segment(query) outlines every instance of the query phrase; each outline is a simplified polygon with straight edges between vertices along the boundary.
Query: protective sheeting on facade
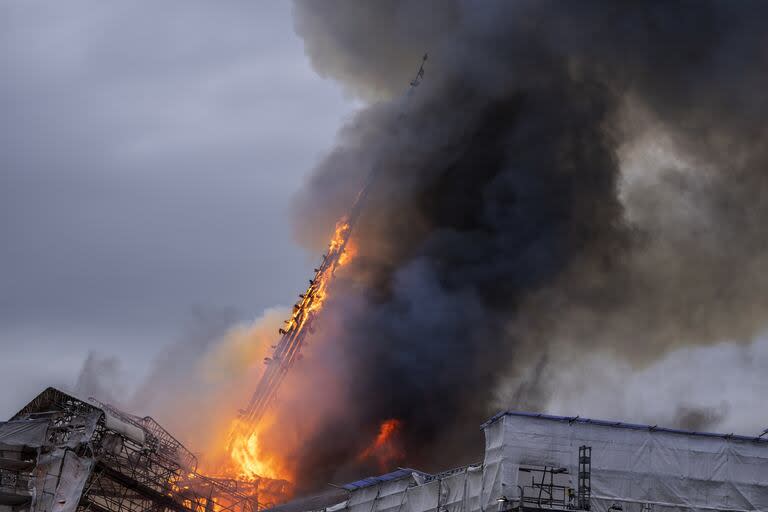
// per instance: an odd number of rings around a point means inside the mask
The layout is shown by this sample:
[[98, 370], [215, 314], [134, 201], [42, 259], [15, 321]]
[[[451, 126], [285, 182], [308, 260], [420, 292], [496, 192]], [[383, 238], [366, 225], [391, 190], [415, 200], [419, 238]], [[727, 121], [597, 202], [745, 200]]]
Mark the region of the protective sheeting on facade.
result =
[[519, 497], [519, 468], [527, 463], [565, 469], [572, 479], [575, 487], [579, 468], [579, 446], [591, 446], [591, 509], [600, 512], [620, 506], [623, 511], [663, 510], [672, 512], [724, 510], [733, 511], [768, 510], [768, 441], [741, 436], [688, 432], [638, 425], [522, 413], [505, 413], [485, 425], [486, 445], [486, 460], [502, 466], [505, 474], [500, 491], [508, 497]]
[[71, 450], [64, 448], [55, 448], [51, 452], [43, 454], [39, 457], [35, 474], [34, 492], [30, 509], [36, 512], [71, 512], [77, 508], [86, 482], [91, 474], [94, 463], [93, 458], [80, 457]]
[[394, 480], [381, 481], [373, 485], [352, 491], [347, 500], [334, 506], [326, 508], [326, 512], [333, 512], [337, 510], [348, 510], [352, 512], [422, 512], [429, 511], [452, 512], [466, 512], [478, 510], [497, 509], [496, 498], [492, 490], [500, 485], [497, 480], [500, 476], [498, 464], [491, 463], [485, 466], [469, 466], [441, 476], [430, 476], [423, 473], [415, 472]]
[[32, 420], [30, 421], [15, 421], [0, 423], [0, 449], [10, 450], [21, 447], [28, 446], [36, 449], [44, 444], [49, 421], [45, 420]]
[[[373, 477], [341, 486], [349, 491], [347, 498], [321, 508], [305, 508], [301, 510], [322, 510], [326, 512], [433, 512], [481, 512], [498, 510], [498, 491], [502, 486], [501, 460], [488, 460], [483, 464], [464, 467], [437, 475], [431, 475], [414, 470], [404, 469], [378, 477]], [[284, 510], [297, 511], [290, 503], [276, 508], [276, 512]]]
[[[768, 511], [768, 440], [741, 436], [699, 433], [585, 419], [510, 412], [497, 415], [484, 425], [486, 441], [484, 463], [433, 475], [406, 469], [341, 486], [349, 493], [335, 502], [312, 507], [309, 500], [281, 505], [276, 512], [479, 512], [589, 509], [598, 512], [622, 510], [628, 512]], [[590, 447], [589, 468], [580, 465], [580, 447]], [[581, 495], [586, 497], [586, 505], [578, 500]]]
[[123, 421], [112, 414], [105, 411], [104, 416], [105, 427], [118, 433], [143, 446], [145, 442], [145, 434], [143, 430], [136, 426]]

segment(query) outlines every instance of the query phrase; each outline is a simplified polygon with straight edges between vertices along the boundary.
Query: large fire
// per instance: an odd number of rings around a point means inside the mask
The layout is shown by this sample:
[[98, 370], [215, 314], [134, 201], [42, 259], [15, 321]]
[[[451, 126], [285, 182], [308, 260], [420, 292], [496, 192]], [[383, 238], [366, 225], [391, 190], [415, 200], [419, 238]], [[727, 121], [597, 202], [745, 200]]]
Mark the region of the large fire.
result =
[[292, 481], [291, 475], [279, 455], [265, 446], [262, 437], [263, 431], [273, 425], [275, 416], [267, 414], [249, 434], [240, 424], [240, 420], [235, 420], [232, 430], [234, 435], [230, 443], [230, 454], [236, 476], [240, 479], [249, 481], [264, 478]]
[[240, 418], [233, 420], [226, 431], [221, 433], [217, 445], [212, 447], [219, 455], [210, 459], [203, 459], [200, 471], [206, 475], [219, 478], [232, 479], [245, 482], [264, 483], [268, 480], [281, 481], [286, 484], [293, 480], [293, 475], [283, 452], [284, 447], [274, 441], [274, 431], [279, 417], [271, 411], [264, 415], [256, 426], [244, 424]]

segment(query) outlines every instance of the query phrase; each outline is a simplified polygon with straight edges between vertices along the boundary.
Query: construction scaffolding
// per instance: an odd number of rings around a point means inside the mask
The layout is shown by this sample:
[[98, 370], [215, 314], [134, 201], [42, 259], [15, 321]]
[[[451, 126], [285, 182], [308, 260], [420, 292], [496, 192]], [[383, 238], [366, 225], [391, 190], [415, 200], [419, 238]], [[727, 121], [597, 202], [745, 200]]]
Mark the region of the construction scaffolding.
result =
[[287, 482], [269, 480], [248, 482], [208, 477], [197, 472], [197, 458], [169, 433], [150, 417], [142, 418], [125, 413], [109, 405], [81, 399], [49, 387], [8, 421], [0, 424], [0, 511], [68, 512], [81, 511], [106, 512], [254, 512], [272, 504]]

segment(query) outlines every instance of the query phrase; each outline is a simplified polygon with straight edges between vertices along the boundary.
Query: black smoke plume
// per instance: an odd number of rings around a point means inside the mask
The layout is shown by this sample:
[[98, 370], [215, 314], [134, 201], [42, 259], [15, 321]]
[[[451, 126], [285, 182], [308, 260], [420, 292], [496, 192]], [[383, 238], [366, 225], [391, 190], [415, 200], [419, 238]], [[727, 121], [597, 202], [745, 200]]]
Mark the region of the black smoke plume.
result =
[[[768, 147], [766, 138], [768, 41], [763, 23], [768, 7], [765, 2], [374, 1], [296, 2], [296, 28], [316, 69], [370, 103], [340, 132], [337, 146], [316, 169], [296, 203], [297, 233], [309, 248], [320, 249], [334, 221], [342, 215], [372, 168], [376, 176], [364, 214], [356, 230], [357, 257], [341, 275], [328, 308], [344, 327], [333, 331], [333, 345], [341, 347], [348, 393], [345, 414], [329, 416], [303, 449], [298, 483], [308, 489], [361, 471], [355, 457], [384, 419], [401, 419], [407, 463], [430, 471], [481, 457], [479, 424], [498, 407], [544, 409], [553, 390], [551, 382], [560, 369], [577, 367], [589, 354], [604, 353], [642, 367], [676, 347], [727, 340], [748, 341], [768, 324], [768, 243], [764, 223], [768, 215]], [[413, 96], [402, 95], [425, 50], [430, 52], [426, 78]]]

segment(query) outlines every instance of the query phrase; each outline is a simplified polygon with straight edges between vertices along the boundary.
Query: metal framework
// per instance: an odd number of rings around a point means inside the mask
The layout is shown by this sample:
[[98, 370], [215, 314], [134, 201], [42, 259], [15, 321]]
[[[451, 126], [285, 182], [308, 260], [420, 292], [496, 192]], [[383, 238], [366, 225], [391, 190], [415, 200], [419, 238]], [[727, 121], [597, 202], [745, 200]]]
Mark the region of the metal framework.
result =
[[[335, 235], [329, 246], [327, 253], [323, 255], [321, 265], [315, 271], [313, 278], [309, 280], [309, 286], [304, 293], [299, 295], [300, 299], [294, 306], [292, 315], [285, 323], [285, 327], [279, 329], [280, 339], [275, 346], [272, 356], [265, 359], [267, 366], [245, 409], [241, 411], [240, 417], [242, 421], [241, 428], [247, 431], [256, 425], [274, 399], [277, 391], [288, 371], [299, 358], [303, 346], [307, 337], [313, 330], [313, 324], [318, 314], [328, 286], [340, 262], [348, 243], [354, 227], [359, 217], [375, 175], [375, 168], [369, 174], [364, 185], [358, 194], [349, 212], [337, 223]], [[408, 97], [421, 82], [425, 74], [424, 67], [429, 55], [424, 54], [418, 71], [407, 92]]]
[[120, 419], [139, 428], [148, 433], [148, 442], [152, 443], [151, 449], [161, 454], [166, 458], [179, 461], [182, 466], [196, 472], [198, 462], [196, 456], [187, 449], [166, 430], [150, 416], [140, 417], [124, 412], [109, 404], [101, 402], [92, 397], [88, 400], [99, 406], [99, 408]]
[[[42, 423], [45, 439], [36, 446], [16, 446], [15, 464], [9, 464], [0, 456], [3, 484], [13, 481], [16, 491], [7, 494], [5, 502], [0, 491], [0, 502], [38, 512], [167, 512], [254, 512], [273, 504], [266, 500], [259, 502], [260, 490], [277, 496], [288, 482], [264, 480], [249, 482], [208, 477], [197, 472], [197, 459], [182, 444], [150, 417], [142, 418], [125, 413], [108, 404], [90, 403], [49, 387], [13, 417], [11, 421], [2, 425], [9, 431], [35, 427]], [[71, 496], [76, 496], [76, 502], [72, 504]]]
[[564, 468], [559, 468], [547, 466], [540, 467], [536, 466], [520, 466], [519, 472], [530, 475], [530, 481], [525, 484], [522, 473], [518, 490], [520, 498], [517, 506], [514, 510], [523, 511], [534, 510], [538, 511], [547, 510], [574, 510], [574, 495], [572, 487], [568, 483], [567, 477], [568, 471]]
[[591, 506], [591, 446], [579, 446], [579, 453], [578, 490], [577, 505], [580, 510], [590, 510]]
[[281, 337], [274, 349], [272, 356], [265, 359], [266, 368], [245, 410], [240, 414], [246, 428], [255, 425], [261, 418], [274, 398], [279, 387], [288, 371], [299, 358], [307, 337], [313, 330], [313, 324], [319, 311], [328, 286], [344, 254], [354, 226], [361, 212], [363, 203], [368, 193], [369, 180], [365, 187], [360, 191], [350, 212], [337, 224], [335, 236], [329, 246], [327, 253], [323, 255], [321, 265], [316, 269], [313, 278], [309, 280], [309, 286], [294, 306], [292, 316], [285, 322], [285, 326], [278, 331]]

